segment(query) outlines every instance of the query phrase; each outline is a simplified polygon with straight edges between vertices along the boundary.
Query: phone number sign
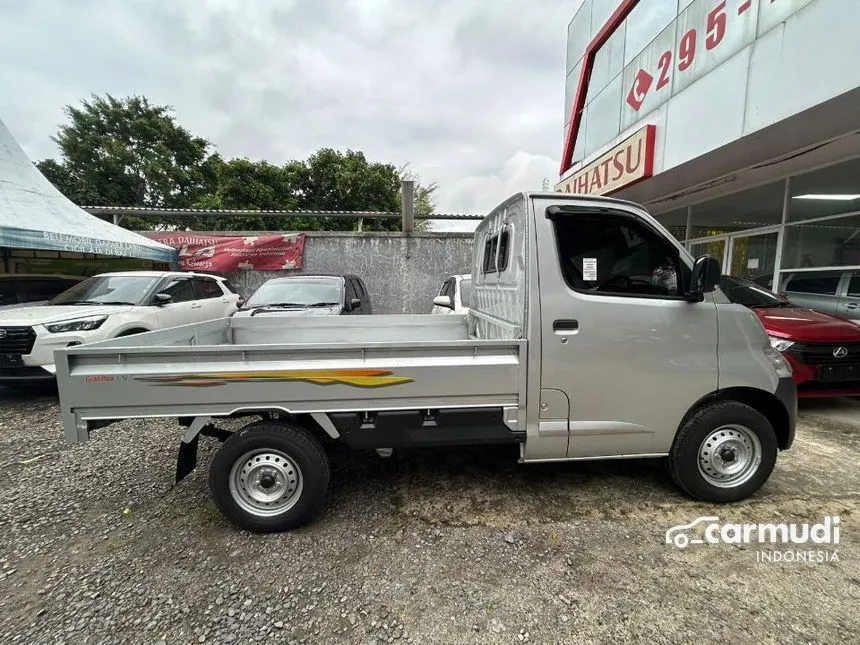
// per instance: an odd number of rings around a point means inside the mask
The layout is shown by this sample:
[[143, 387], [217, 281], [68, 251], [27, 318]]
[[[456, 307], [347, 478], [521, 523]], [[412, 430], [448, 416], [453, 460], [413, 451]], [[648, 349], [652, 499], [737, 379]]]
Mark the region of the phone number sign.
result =
[[[622, 129], [629, 127], [670, 98], [681, 91], [753, 42], [757, 36], [769, 30], [811, 0], [695, 0], [641, 53], [623, 71], [624, 102], [622, 109]], [[741, 91], [742, 88], [726, 88], [726, 91]]]

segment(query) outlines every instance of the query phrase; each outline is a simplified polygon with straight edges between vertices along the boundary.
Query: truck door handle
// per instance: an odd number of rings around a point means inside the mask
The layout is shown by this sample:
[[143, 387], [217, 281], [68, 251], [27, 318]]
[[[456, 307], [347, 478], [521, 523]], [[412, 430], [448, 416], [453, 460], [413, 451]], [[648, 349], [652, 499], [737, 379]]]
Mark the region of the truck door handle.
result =
[[196, 309], [201, 308], [202, 305], [198, 303], [195, 303], [191, 305], [191, 308]]
[[553, 332], [556, 334], [563, 335], [574, 334], [578, 332], [579, 328], [579, 324], [577, 320], [569, 319], [562, 319], [553, 321]]
[[852, 302], [847, 305], [847, 309], [857, 309], [859, 306], [860, 308], [860, 304]]

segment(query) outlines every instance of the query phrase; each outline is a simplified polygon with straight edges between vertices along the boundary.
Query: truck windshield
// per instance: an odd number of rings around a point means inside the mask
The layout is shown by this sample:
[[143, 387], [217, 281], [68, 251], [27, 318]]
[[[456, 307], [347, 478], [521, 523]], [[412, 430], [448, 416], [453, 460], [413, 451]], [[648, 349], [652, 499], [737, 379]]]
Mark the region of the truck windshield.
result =
[[720, 277], [719, 287], [731, 302], [753, 308], [760, 307], [789, 307], [793, 305], [789, 302], [778, 297], [771, 292], [747, 280], [725, 275]]
[[263, 284], [248, 300], [243, 308], [248, 309], [277, 305], [303, 306], [338, 305], [341, 301], [341, 288], [339, 282], [335, 280], [324, 280], [304, 281], [291, 279], [289, 280], [268, 282]]
[[136, 305], [141, 304], [151, 288], [158, 278], [154, 276], [141, 276], [124, 275], [120, 276], [94, 276], [75, 285], [50, 300], [50, 305], [102, 304], [121, 304]]

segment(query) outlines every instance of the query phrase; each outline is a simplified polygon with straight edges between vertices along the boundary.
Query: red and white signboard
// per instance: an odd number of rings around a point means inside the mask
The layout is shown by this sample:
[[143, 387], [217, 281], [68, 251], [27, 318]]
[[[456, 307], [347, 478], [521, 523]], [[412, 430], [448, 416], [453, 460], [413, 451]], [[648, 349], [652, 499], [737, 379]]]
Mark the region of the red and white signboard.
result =
[[305, 234], [271, 235], [255, 237], [208, 236], [191, 233], [170, 233], [149, 235], [153, 239], [178, 249], [180, 270], [227, 273], [240, 269], [267, 271], [297, 269], [302, 268]]
[[758, 18], [762, 21], [770, 13], [789, 6], [792, 0], [765, 0], [761, 9], [754, 0], [694, 0], [654, 41], [625, 68], [623, 79], [626, 94], [622, 114], [622, 128], [630, 126], [646, 114], [715, 68], [756, 39]]
[[646, 125], [618, 145], [572, 175], [556, 185], [555, 190], [561, 192], [595, 195], [609, 194], [651, 176], [653, 171], [656, 125]]
[[[631, 128], [659, 107], [813, 1], [809, 0], [688, 0], [680, 3], [682, 10], [648, 45], [623, 67], [622, 74], [620, 131]], [[573, 164], [575, 143], [582, 140], [580, 131], [591, 90], [588, 86], [597, 56], [628, 19], [642, 21], [645, 29], [648, 18], [646, 13], [637, 16], [633, 11], [643, 0], [600, 0], [607, 3], [615, 2], [617, 7], [603, 26], [593, 31], [595, 35], [586, 49], [570, 116], [571, 125], [566, 136], [562, 155], [561, 172], [566, 172]], [[729, 93], [743, 92], [745, 85], [724, 88]], [[628, 24], [628, 31], [639, 26]], [[625, 58], [635, 53], [624, 51]]]

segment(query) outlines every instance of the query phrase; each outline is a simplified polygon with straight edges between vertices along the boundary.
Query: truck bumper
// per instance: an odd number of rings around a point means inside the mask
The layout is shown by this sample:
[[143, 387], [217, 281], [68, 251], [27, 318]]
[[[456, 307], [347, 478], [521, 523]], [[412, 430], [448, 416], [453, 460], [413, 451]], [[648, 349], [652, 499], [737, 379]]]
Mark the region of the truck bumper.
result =
[[797, 404], [798, 398], [797, 387], [793, 377], [788, 377], [780, 378], [775, 395], [785, 408], [788, 416], [788, 425], [786, 434], [783, 441], [780, 442], [780, 449], [785, 450], [789, 449], [793, 443], [795, 435], [797, 416]]

